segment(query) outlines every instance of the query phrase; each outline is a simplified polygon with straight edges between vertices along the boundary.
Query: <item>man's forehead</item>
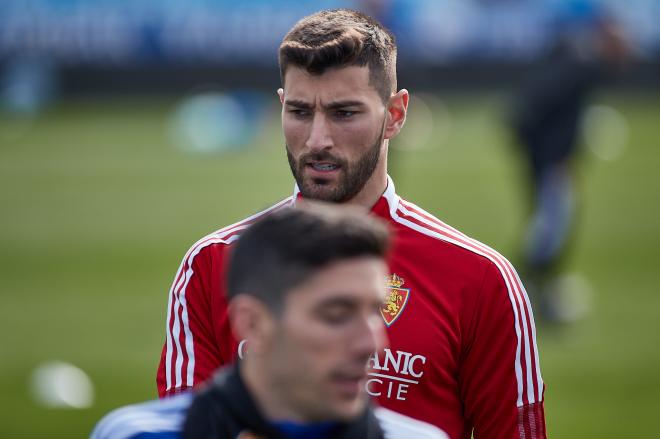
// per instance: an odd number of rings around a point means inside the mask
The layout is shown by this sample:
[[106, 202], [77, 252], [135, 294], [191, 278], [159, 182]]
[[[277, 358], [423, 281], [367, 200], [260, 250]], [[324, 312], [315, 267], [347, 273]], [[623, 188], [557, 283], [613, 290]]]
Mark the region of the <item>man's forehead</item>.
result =
[[375, 98], [379, 98], [377, 91], [369, 82], [369, 67], [349, 66], [350, 67], [332, 68], [319, 75], [312, 74], [301, 68], [295, 67], [290, 67], [285, 74], [284, 97], [285, 102], [290, 101], [324, 105], [340, 101], [352, 101], [366, 103]]

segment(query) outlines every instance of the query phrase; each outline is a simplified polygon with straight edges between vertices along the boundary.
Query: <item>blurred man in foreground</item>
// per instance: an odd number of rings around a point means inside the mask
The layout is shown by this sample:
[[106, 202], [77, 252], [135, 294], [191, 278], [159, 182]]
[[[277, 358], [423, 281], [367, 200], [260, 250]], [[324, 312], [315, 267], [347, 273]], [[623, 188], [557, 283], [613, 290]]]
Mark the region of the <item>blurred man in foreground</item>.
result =
[[233, 251], [227, 275], [230, 325], [236, 335], [247, 341], [249, 347], [242, 351], [242, 360], [218, 373], [205, 389], [196, 395], [186, 394], [113, 412], [99, 424], [92, 435], [93, 439], [182, 437], [187, 438], [316, 438], [393, 438], [446, 438], [437, 428], [380, 408], [371, 410], [365, 388], [368, 358], [387, 342], [379, 309], [385, 297], [386, 253], [389, 245], [388, 230], [380, 221], [353, 210], [315, 205], [300, 209], [285, 209], [268, 216], [247, 230]]
[[[372, 18], [346, 9], [318, 12], [299, 21], [285, 37], [278, 51], [282, 86], [278, 91], [282, 105], [282, 124], [289, 164], [297, 184], [294, 195], [259, 214], [214, 233], [197, 242], [185, 256], [170, 293], [165, 342], [157, 377], [160, 396], [175, 394], [205, 381], [218, 366], [232, 362], [243, 344], [227, 323], [227, 307], [222, 268], [233, 243], [241, 238], [242, 231], [257, 218], [310, 199], [354, 205], [386, 221], [394, 234], [393, 249], [388, 259], [387, 296], [380, 313], [388, 328], [389, 348], [377, 349], [369, 360], [370, 369], [366, 389], [383, 407], [436, 425], [454, 438], [544, 438], [543, 383], [540, 372], [534, 323], [528, 298], [512, 265], [497, 252], [451, 228], [418, 207], [400, 198], [387, 174], [388, 144], [404, 126], [409, 96], [405, 88], [397, 91], [396, 68], [396, 45], [390, 32]], [[305, 235], [292, 235], [291, 240], [305, 240]]]

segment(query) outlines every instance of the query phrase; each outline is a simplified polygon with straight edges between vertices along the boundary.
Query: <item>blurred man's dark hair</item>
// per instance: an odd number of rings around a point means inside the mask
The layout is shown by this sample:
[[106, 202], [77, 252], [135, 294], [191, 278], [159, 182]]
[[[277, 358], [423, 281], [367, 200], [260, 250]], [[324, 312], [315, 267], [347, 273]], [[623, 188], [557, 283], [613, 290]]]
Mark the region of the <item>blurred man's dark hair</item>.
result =
[[387, 228], [380, 220], [348, 207], [322, 205], [318, 203], [308, 203], [295, 209], [286, 208], [271, 214], [248, 228], [237, 243], [230, 260], [228, 271], [228, 296], [230, 300], [238, 294], [248, 294], [258, 298], [273, 312], [279, 312], [283, 306], [285, 294], [304, 282], [320, 269], [340, 260], [371, 256], [384, 259], [389, 247], [389, 234]]

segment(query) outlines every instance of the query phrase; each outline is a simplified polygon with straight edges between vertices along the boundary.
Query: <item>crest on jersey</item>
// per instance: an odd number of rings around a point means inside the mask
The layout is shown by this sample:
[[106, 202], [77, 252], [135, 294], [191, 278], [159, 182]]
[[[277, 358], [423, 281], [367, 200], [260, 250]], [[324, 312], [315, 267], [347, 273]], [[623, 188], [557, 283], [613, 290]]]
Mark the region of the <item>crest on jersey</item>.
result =
[[387, 326], [391, 326], [403, 312], [410, 296], [410, 289], [406, 288], [402, 288], [405, 282], [403, 278], [394, 274], [390, 274], [386, 279], [387, 293], [385, 301], [381, 307], [381, 314]]

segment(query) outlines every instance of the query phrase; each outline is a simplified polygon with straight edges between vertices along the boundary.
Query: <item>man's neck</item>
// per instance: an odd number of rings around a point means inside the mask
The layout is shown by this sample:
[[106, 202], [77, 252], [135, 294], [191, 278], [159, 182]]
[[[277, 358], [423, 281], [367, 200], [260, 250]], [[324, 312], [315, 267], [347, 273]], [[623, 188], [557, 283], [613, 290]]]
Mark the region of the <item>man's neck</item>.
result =
[[361, 191], [354, 197], [345, 203], [347, 204], [362, 207], [367, 210], [371, 210], [381, 197], [387, 188], [388, 182], [387, 166], [388, 160], [389, 140], [385, 139], [384, 142], [377, 166], [373, 173]]
[[370, 210], [378, 201], [386, 190], [388, 182], [386, 167], [376, 169], [361, 191], [354, 197], [345, 203], [346, 204], [365, 208], [366, 210]]
[[270, 422], [287, 421], [302, 423], [308, 422], [303, 415], [288, 405], [286, 401], [281, 398], [281, 392], [274, 391], [271, 383], [269, 382], [266, 374], [256, 368], [254, 363], [248, 360], [243, 360], [239, 367], [239, 372], [253, 400], [264, 418]]

